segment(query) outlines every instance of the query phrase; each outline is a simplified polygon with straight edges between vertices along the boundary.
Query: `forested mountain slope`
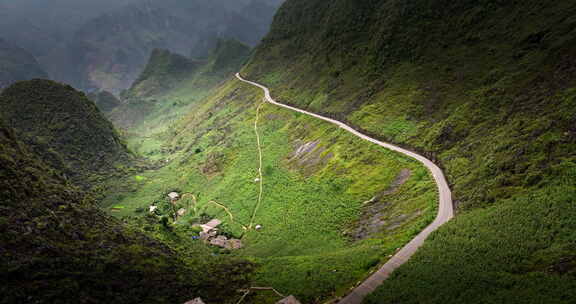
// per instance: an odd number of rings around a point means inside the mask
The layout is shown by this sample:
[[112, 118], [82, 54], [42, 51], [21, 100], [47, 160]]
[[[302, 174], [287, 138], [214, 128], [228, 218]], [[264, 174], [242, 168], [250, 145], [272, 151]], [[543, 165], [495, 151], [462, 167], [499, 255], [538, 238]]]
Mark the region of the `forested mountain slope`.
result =
[[467, 1], [351, 1], [288, 0], [275, 17], [271, 30], [244, 71], [246, 78], [266, 83], [278, 100], [344, 120], [373, 135], [420, 151], [435, 159], [446, 170], [459, 211], [458, 218], [435, 234], [409, 264], [399, 270], [382, 288], [382, 292], [372, 297], [372, 302], [430, 303], [519, 302], [564, 302], [573, 297], [576, 283], [574, 238], [576, 231], [574, 193], [576, 133], [576, 2], [525, 1], [517, 2], [485, 0]]
[[[434, 183], [424, 167], [414, 160], [363, 141], [336, 126], [262, 102], [261, 91], [236, 79], [232, 75], [239, 70], [250, 54], [250, 48], [236, 40], [220, 39], [209, 56], [202, 61], [192, 60], [165, 50], [155, 50], [146, 68], [132, 88], [123, 94], [125, 104], [109, 113], [114, 122], [127, 130], [128, 142], [132, 150], [158, 164], [149, 170], [121, 179], [101, 204], [115, 216], [129, 218], [137, 223], [143, 221], [150, 206], [156, 207], [156, 213], [168, 222], [183, 239], [203, 236], [191, 225], [204, 224], [213, 219], [222, 221], [219, 231], [223, 236], [241, 240], [242, 249], [229, 250], [206, 244], [218, 254], [242, 257], [255, 262], [255, 268], [250, 277], [252, 286], [272, 287], [284, 294], [294, 294], [305, 303], [315, 303], [341, 295], [349, 288], [433, 220], [438, 206]], [[246, 303], [276, 303], [280, 298], [273, 291], [252, 291], [245, 299]], [[166, 200], [166, 193], [179, 192], [183, 198], [172, 205]]]
[[121, 172], [122, 167], [128, 165], [133, 158], [113, 126], [104, 116], [100, 110], [82, 93], [75, 90], [69, 86], [48, 80], [34, 80], [17, 82], [4, 90], [0, 96], [0, 115], [8, 125], [13, 128], [21, 141], [26, 143], [44, 162], [64, 173], [66, 177], [86, 189], [91, 187], [104, 176], [108, 176]]
[[0, 119], [0, 227], [2, 231], [0, 238], [0, 277], [2, 281], [0, 288], [0, 303], [182, 303], [195, 297], [200, 296], [213, 303], [225, 303], [236, 293], [236, 289], [244, 286], [249, 267], [245, 262], [213, 257], [207, 251], [190, 246], [184, 251], [177, 250], [124, 225], [120, 221], [105, 214], [97, 207], [95, 201], [63, 179], [61, 173], [44, 162], [19, 140], [17, 134]]
[[165, 49], [157, 49], [153, 51], [145, 68], [130, 88], [122, 93], [124, 103], [109, 114], [110, 118], [116, 125], [133, 133], [146, 136], [164, 131], [168, 126], [196, 106], [200, 105], [200, 101], [236, 72], [248, 59], [251, 49], [246, 45], [234, 39], [226, 39], [222, 38], [215, 41], [206, 58], [200, 59], [191, 59]]

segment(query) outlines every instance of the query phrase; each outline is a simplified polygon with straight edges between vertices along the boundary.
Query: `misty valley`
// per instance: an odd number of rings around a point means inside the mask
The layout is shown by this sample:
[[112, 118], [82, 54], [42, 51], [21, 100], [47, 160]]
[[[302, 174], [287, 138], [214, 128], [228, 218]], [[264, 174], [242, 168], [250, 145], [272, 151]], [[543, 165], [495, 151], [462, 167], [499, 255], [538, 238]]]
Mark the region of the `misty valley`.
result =
[[576, 289], [576, 1], [422, 0], [162, 0], [18, 0], [0, 0], [0, 303], [65, 303], [292, 304], [575, 303]]

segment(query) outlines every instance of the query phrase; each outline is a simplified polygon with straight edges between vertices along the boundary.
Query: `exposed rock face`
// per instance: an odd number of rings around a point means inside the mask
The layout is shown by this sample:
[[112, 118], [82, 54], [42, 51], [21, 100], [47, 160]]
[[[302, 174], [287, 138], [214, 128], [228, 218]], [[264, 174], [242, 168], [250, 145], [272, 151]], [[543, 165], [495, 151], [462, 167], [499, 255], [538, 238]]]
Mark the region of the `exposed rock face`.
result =
[[0, 90], [12, 84], [17, 81], [28, 80], [36, 78], [48, 78], [48, 74], [44, 71], [34, 57], [25, 50], [15, 46], [0, 38]]
[[288, 160], [290, 164], [296, 168], [301, 170], [305, 174], [311, 174], [317, 169], [327, 164], [334, 155], [332, 152], [326, 153], [327, 148], [323, 146], [320, 146], [320, 142], [319, 140], [307, 142], [303, 142], [302, 140], [297, 140], [295, 143], [295, 150], [288, 156]]

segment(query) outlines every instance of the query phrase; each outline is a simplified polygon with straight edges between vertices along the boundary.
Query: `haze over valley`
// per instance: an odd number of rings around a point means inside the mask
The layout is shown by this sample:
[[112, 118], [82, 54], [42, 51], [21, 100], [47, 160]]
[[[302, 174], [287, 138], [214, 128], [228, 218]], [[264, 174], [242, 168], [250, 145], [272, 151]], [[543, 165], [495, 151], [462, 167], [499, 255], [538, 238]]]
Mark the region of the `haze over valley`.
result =
[[0, 304], [25, 303], [335, 304], [574, 303], [576, 289], [576, 1], [422, 0], [119, 0], [0, 0], [0, 293]]

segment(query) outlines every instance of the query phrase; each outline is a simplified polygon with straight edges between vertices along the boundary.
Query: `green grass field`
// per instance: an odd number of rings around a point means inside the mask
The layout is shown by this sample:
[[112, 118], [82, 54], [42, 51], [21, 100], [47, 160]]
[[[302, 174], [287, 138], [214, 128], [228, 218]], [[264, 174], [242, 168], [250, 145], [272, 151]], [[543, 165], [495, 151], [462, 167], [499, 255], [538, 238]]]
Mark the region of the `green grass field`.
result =
[[[201, 218], [217, 218], [224, 221], [223, 228], [231, 236], [242, 237], [245, 247], [237, 252], [227, 253], [247, 258], [258, 264], [253, 279], [256, 286], [271, 286], [286, 294], [294, 294], [304, 302], [316, 302], [340, 295], [365, 276], [398, 248], [434, 219], [437, 206], [435, 186], [427, 171], [417, 162], [361, 140], [330, 124], [268, 104], [262, 107], [258, 126], [263, 155], [263, 197], [260, 207], [255, 211], [260, 186], [257, 181], [258, 153], [254, 123], [257, 107], [262, 97], [261, 92], [231, 79], [212, 96], [170, 128], [176, 130], [172, 136], [162, 136], [162, 145], [170, 148], [159, 152], [156, 159], [171, 159], [170, 163], [158, 170], [147, 171], [127, 179], [105, 201], [104, 206], [118, 207], [111, 213], [121, 217], [147, 213], [148, 207], [155, 202], [165, 216], [174, 212], [167, 202], [166, 194], [171, 191], [190, 194], [180, 201], [177, 208], [187, 208], [187, 214], [176, 221], [178, 234], [190, 237], [195, 233], [190, 226]], [[383, 210], [381, 219], [389, 223], [368, 238], [355, 241], [347, 234], [360, 224], [364, 202], [376, 197]], [[386, 192], [402, 170], [409, 170], [410, 178], [391, 194]], [[271, 293], [263, 292], [254, 295], [253, 301], [260, 303], [273, 303], [279, 299]], [[157, 146], [159, 137], [140, 138], [143, 146]], [[296, 150], [307, 143], [316, 144], [312, 149], [294, 157]], [[264, 229], [244, 231], [253, 218], [252, 225], [261, 225]], [[227, 207], [232, 214], [233, 220], [223, 208], [212, 201]]]

